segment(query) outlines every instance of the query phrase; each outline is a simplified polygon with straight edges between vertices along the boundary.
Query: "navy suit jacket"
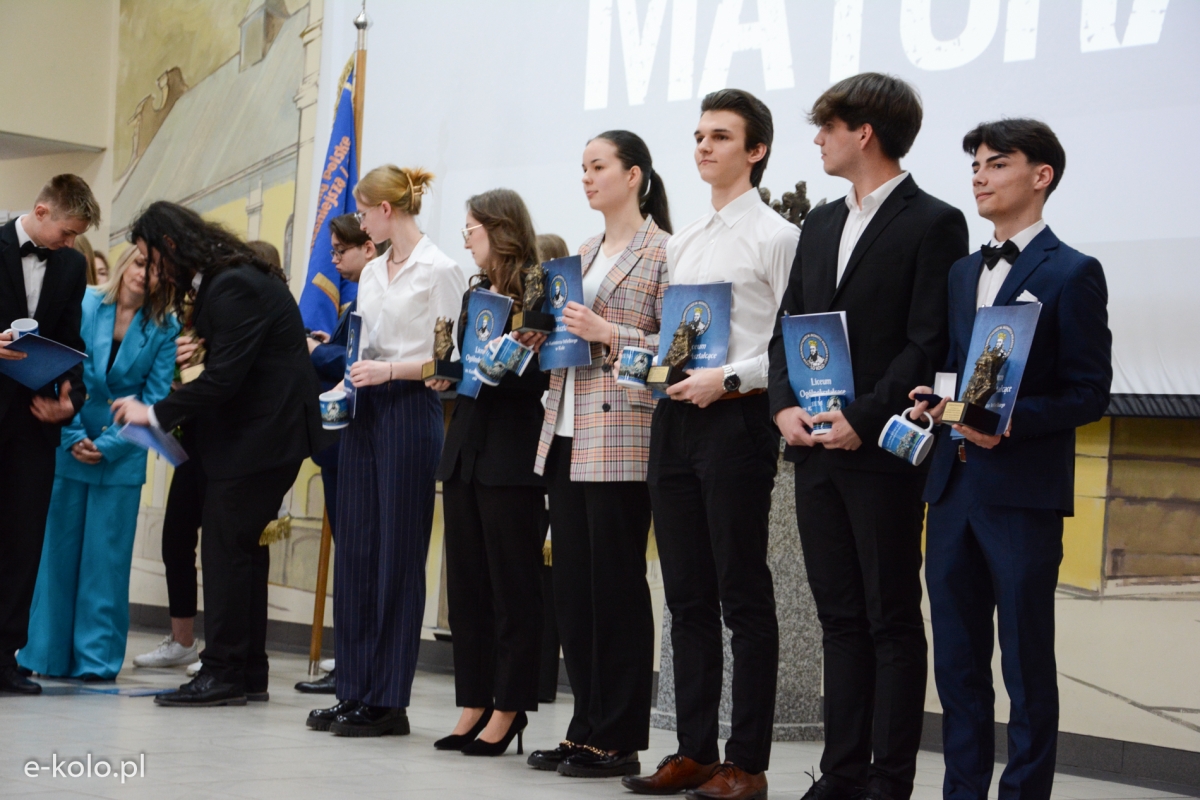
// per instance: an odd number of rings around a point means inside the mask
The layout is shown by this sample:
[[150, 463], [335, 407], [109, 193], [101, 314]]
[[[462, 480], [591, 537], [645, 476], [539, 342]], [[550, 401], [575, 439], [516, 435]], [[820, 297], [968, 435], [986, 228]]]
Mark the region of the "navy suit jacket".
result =
[[[1101, 419], [1108, 406], [1112, 378], [1111, 337], [1107, 319], [1107, 288], [1101, 263], [1061, 242], [1047, 226], [1020, 254], [995, 299], [995, 306], [1015, 305], [1019, 296], [1028, 291], [1043, 305], [1011, 420], [1011, 434], [989, 451], [966, 442], [967, 462], [958, 464], [972, 494], [988, 505], [1056, 510], [1065, 515], [1073, 515], [1075, 428]], [[976, 312], [977, 283], [984, 263], [978, 251], [954, 263], [949, 278], [950, 349], [944, 371], [957, 373], [959, 388], [974, 366], [972, 354], [968, 353]], [[957, 460], [957, 445], [948, 426], [940, 429], [925, 490], [925, 501], [936, 504], [942, 497]]]
[[322, 391], [327, 391], [342, 382], [345, 376], [349, 315], [357, 309], [357, 298], [348, 305], [339, 318], [338, 324], [329, 342], [317, 346], [311, 353], [312, 362], [322, 383]]

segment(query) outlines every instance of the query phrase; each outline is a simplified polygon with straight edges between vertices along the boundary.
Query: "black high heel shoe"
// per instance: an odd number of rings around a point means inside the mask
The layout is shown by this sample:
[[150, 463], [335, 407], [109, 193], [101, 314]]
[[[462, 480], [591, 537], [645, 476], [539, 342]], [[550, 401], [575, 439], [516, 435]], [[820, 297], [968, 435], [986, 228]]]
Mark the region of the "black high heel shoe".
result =
[[523, 754], [523, 732], [528, 723], [526, 712], [522, 711], [517, 713], [509, 729], [500, 741], [492, 743], [477, 738], [462, 748], [462, 754], [470, 756], [499, 756], [505, 754], [514, 737], [517, 737], [518, 747], [517, 751], [518, 755]]
[[477, 723], [465, 734], [452, 734], [435, 741], [434, 745], [437, 750], [452, 751], [461, 750], [468, 744], [475, 740], [484, 729], [490, 720], [494, 709], [487, 708]]

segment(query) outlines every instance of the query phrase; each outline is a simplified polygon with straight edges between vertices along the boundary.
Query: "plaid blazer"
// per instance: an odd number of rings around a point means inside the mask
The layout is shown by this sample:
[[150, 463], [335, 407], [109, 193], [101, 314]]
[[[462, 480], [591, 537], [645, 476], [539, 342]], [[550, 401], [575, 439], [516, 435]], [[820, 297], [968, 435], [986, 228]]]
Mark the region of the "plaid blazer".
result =
[[[648, 217], [601, 283], [592, 310], [614, 325], [613, 341], [592, 344], [592, 366], [576, 367], [574, 388], [575, 396], [574, 436], [570, 478], [576, 481], [646, 481], [651, 421], [654, 403], [650, 390], [619, 387], [613, 365], [626, 345], [657, 349], [663, 294], [668, 283], [666, 244], [669, 236]], [[552, 441], [567, 372], [566, 368], [553, 370], [534, 471], [542, 475]], [[592, 264], [603, 240], [602, 234], [589, 240], [579, 249], [585, 275]]]

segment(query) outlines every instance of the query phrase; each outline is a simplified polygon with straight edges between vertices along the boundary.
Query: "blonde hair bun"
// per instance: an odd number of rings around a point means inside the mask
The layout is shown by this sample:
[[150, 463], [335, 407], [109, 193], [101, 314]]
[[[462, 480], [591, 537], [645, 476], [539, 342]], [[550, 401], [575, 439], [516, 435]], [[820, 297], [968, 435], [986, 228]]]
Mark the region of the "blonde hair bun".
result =
[[427, 194], [430, 186], [435, 178], [434, 174], [422, 168], [403, 168], [388, 164], [373, 169], [360, 179], [353, 192], [359, 204], [368, 207], [378, 206], [385, 202], [389, 203], [395, 210], [415, 216], [420, 213], [423, 196]]

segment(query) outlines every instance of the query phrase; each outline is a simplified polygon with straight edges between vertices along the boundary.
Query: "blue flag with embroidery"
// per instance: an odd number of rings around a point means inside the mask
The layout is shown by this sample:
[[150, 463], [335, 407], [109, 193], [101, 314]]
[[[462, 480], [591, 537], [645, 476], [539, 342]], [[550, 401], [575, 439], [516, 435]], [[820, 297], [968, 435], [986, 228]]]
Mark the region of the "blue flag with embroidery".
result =
[[354, 71], [352, 67], [342, 86], [323, 170], [320, 176], [320, 188], [311, 244], [308, 274], [298, 303], [305, 326], [311, 330], [320, 330], [332, 334], [336, 327], [341, 307], [357, 297], [357, 284], [340, 278], [333, 262], [329, 223], [335, 217], [356, 211], [356, 204], [353, 193], [358, 177], [353, 101]]

